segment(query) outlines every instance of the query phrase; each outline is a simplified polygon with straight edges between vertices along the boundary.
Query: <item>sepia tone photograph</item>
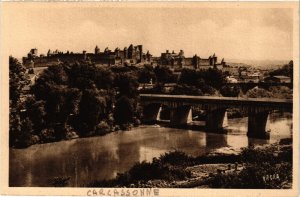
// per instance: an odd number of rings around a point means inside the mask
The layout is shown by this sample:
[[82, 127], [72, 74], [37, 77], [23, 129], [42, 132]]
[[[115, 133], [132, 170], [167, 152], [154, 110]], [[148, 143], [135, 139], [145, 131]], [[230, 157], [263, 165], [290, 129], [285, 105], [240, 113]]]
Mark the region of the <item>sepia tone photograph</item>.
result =
[[[118, 3], [20, 3], [6, 2], [1, 5], [2, 15], [1, 46], [3, 62], [1, 70], [7, 73], [6, 84], [7, 95], [1, 99], [1, 109], [6, 108], [7, 119], [1, 119], [7, 126], [2, 135], [2, 158], [7, 161], [3, 168], [6, 173], [8, 189], [16, 189], [15, 194], [26, 194], [26, 189], [34, 188], [39, 190], [60, 188], [69, 190], [69, 194], [95, 196], [117, 196], [172, 196], [184, 188], [199, 195], [207, 189], [253, 189], [286, 193], [297, 191], [298, 139], [299, 50], [297, 45], [299, 37], [299, 13], [298, 2], [265, 3], [209, 3], [205, 2], [187, 3]], [[163, 189], [172, 189], [173, 193], [165, 194]], [[85, 190], [78, 193], [71, 188]]]

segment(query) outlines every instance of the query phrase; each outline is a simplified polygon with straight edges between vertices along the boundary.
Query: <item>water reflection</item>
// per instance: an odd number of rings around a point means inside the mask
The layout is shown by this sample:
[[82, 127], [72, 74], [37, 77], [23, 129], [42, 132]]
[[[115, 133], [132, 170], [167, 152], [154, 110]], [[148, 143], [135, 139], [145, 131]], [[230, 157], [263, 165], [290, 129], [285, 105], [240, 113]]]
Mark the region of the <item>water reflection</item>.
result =
[[264, 145], [270, 143], [270, 140], [262, 139], [248, 138], [248, 147], [250, 147], [260, 145]]
[[206, 133], [206, 148], [208, 153], [211, 150], [220, 148], [225, 147], [229, 146], [228, 145], [227, 140], [228, 136], [227, 135], [211, 133]]
[[83, 186], [93, 180], [112, 179], [117, 173], [126, 171], [136, 163], [144, 160], [151, 161], [153, 157], [157, 157], [166, 152], [172, 150], [180, 150], [194, 156], [202, 155], [215, 150], [229, 147], [236, 149], [253, 145], [263, 145], [285, 137], [291, 137], [292, 131], [291, 132], [292, 121], [290, 116], [270, 116], [271, 140], [259, 140], [246, 137], [247, 127], [247, 118], [228, 120], [229, 127], [233, 129], [227, 135], [179, 129], [152, 127], [142, 127], [129, 131], [112, 133], [101, 137], [85, 138], [48, 144], [36, 145], [30, 147], [26, 149], [11, 149], [9, 156], [10, 179], [9, 180], [10, 186], [49, 186], [49, 179], [60, 176], [70, 177], [70, 186]]

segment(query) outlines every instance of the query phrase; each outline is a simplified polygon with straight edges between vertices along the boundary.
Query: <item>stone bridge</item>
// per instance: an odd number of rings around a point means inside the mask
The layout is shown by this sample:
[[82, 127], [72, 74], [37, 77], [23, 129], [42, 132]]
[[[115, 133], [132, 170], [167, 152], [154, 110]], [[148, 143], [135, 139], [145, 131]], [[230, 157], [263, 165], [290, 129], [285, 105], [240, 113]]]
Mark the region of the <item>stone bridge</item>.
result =
[[226, 97], [198, 96], [176, 95], [143, 94], [140, 94], [140, 99], [144, 109], [143, 116], [144, 114], [144, 121], [158, 121], [163, 104], [169, 108], [170, 108], [170, 121], [171, 125], [177, 126], [186, 124], [192, 121], [192, 106], [196, 106], [199, 107], [207, 112], [205, 127], [207, 131], [214, 131], [214, 132], [223, 130], [223, 123], [226, 109], [231, 108], [238, 108], [248, 113], [248, 131], [247, 135], [250, 137], [263, 138], [268, 138], [268, 132], [266, 132], [266, 124], [270, 111], [276, 110], [292, 112], [293, 105], [293, 101], [290, 99], [257, 98], [248, 98]]

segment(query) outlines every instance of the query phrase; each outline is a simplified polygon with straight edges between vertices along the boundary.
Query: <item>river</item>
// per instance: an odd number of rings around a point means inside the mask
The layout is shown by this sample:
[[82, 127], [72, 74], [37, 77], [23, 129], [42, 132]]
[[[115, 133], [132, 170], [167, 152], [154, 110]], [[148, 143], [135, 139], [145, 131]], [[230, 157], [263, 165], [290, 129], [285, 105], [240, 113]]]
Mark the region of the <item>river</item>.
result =
[[25, 149], [9, 149], [9, 182], [10, 186], [49, 186], [49, 180], [55, 177], [71, 177], [70, 182], [70, 186], [77, 187], [83, 186], [94, 180], [110, 179], [115, 177], [117, 173], [126, 171], [136, 163], [144, 160], [151, 161], [153, 157], [159, 157], [159, 155], [171, 150], [180, 150], [194, 156], [202, 155], [211, 152], [237, 151], [241, 148], [251, 145], [261, 145], [275, 142], [283, 138], [292, 138], [292, 115], [288, 113], [274, 113], [269, 116], [268, 122], [268, 126], [271, 130], [270, 140], [251, 139], [246, 136], [247, 128], [247, 118], [228, 119], [228, 134], [204, 133], [206, 132], [161, 127], [157, 126], [141, 126], [128, 131], [120, 131], [99, 137], [82, 138], [52, 143], [34, 145]]

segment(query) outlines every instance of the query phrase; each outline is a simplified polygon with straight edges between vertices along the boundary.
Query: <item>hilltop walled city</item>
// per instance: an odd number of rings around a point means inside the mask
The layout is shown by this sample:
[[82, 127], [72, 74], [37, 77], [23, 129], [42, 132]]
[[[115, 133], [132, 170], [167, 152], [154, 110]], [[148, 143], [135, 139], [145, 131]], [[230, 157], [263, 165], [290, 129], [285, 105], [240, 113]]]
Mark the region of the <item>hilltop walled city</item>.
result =
[[38, 49], [34, 48], [30, 50], [26, 57], [22, 58], [23, 65], [28, 69], [33, 69], [30, 74], [31, 81], [35, 80], [43, 69], [63, 62], [70, 62], [83, 61], [96, 64], [96, 65], [109, 66], [135, 66], [142, 67], [145, 65], [150, 65], [154, 67], [159, 65], [167, 67], [179, 76], [182, 69], [186, 68], [188, 69], [199, 70], [213, 68], [228, 73], [226, 80], [230, 83], [236, 83], [240, 82], [245, 83], [272, 82], [287, 83], [291, 83], [291, 77], [279, 75], [275, 76], [269, 76], [268, 74], [270, 70], [266, 69], [252, 67], [248, 65], [236, 63], [226, 63], [223, 57], [219, 62], [218, 57], [214, 54], [205, 59], [196, 54], [192, 57], [185, 57], [184, 50], [180, 50], [177, 54], [173, 49], [171, 53], [169, 50], [161, 53], [161, 56], [155, 58], [148, 50], [145, 54], [143, 50], [143, 45], [139, 45], [135, 46], [131, 44], [129, 47], [124, 47], [123, 51], [118, 47], [113, 51], [106, 47], [102, 52], [98, 46], [96, 46], [93, 53], [89, 53], [85, 50], [81, 53], [74, 53], [69, 51], [64, 52], [57, 49], [53, 51], [49, 49], [46, 55], [38, 53]]

